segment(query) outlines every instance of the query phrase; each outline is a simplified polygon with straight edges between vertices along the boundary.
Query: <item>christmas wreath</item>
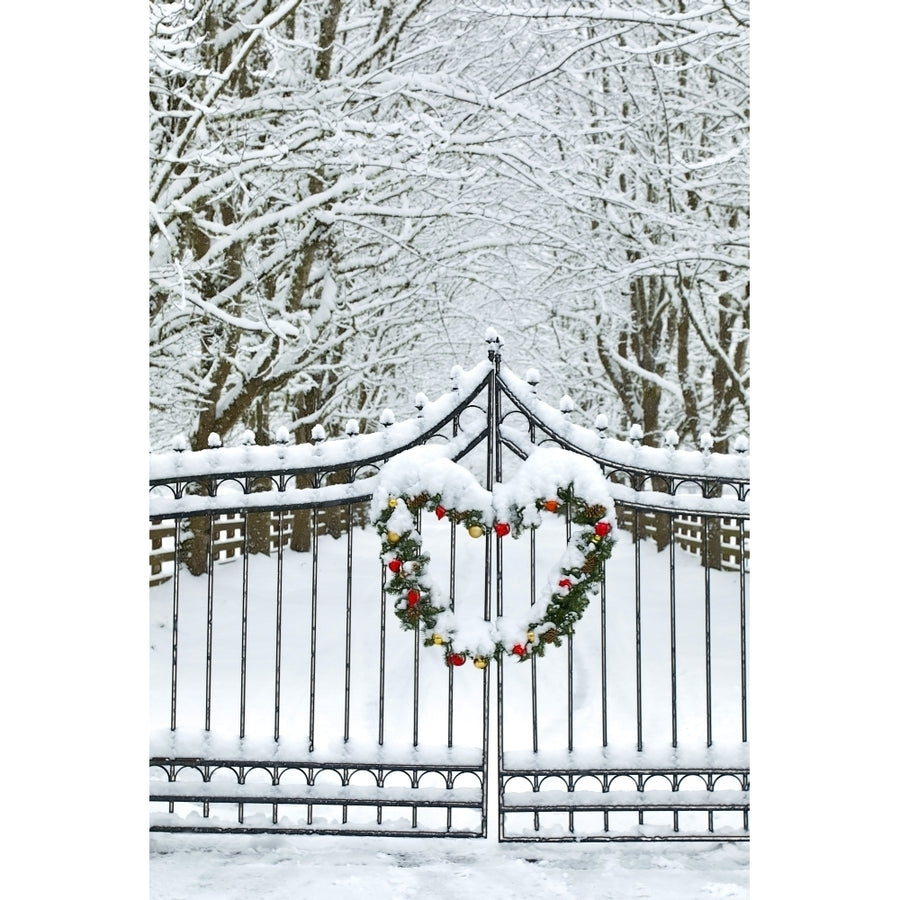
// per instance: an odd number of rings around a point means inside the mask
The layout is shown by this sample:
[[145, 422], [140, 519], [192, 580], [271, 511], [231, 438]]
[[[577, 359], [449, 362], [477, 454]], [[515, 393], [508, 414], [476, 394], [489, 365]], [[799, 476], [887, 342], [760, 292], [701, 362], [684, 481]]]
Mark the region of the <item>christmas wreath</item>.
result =
[[[614, 504], [607, 482], [595, 463], [576, 454], [556, 448], [539, 448], [526, 459], [511, 482], [496, 485], [492, 493], [482, 488], [469, 471], [438, 454], [438, 447], [419, 447], [399, 455], [384, 466], [373, 494], [376, 528], [382, 543], [382, 559], [387, 569], [386, 592], [394, 597], [395, 612], [405, 630], [421, 629], [425, 645], [442, 647], [447, 666], [461, 666], [470, 658], [476, 667], [484, 668], [490, 660], [510, 656], [521, 661], [544, 654], [547, 645], [560, 646], [563, 636], [572, 634], [604, 577], [604, 562], [609, 558], [615, 539]], [[475, 540], [494, 532], [499, 538], [519, 536], [524, 530], [539, 527], [545, 514], [567, 511], [573, 528], [568, 545], [539, 601], [521, 617], [503, 616], [462, 633], [455, 613], [448, 609], [428, 572], [430, 556], [422, 547], [422, 537], [415, 524], [421, 510], [466, 529]]]

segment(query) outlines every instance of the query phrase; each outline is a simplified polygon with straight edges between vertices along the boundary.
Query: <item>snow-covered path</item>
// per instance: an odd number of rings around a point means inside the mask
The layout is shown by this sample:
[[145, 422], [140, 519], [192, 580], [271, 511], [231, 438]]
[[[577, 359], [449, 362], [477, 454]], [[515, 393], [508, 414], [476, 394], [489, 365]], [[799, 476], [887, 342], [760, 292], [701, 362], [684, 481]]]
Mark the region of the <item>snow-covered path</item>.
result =
[[243, 900], [248, 897], [282, 900], [408, 900], [423, 897], [451, 900], [496, 896], [595, 900], [749, 898], [749, 848], [747, 844], [497, 844], [490, 840], [416, 839], [313, 836], [293, 838], [270, 835], [251, 837], [240, 835], [204, 836], [153, 834], [150, 841], [150, 897], [154, 900]]

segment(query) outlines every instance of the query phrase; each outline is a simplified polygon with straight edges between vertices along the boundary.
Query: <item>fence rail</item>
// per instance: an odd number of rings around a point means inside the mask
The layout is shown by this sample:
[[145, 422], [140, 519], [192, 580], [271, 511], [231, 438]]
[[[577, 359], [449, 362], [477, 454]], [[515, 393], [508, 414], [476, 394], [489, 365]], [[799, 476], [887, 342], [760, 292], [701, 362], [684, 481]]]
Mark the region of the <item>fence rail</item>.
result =
[[[150, 521], [149, 586], [163, 583], [172, 577], [169, 564], [173, 564], [175, 556], [174, 545], [175, 528], [170, 519]], [[749, 527], [742, 528], [738, 520], [725, 518], [715, 534], [720, 556], [720, 569], [739, 572], [743, 555], [745, 572], [749, 570]], [[214, 561], [219, 562], [238, 558], [243, 550], [246, 519], [242, 514], [224, 514], [214, 519], [212, 550]], [[679, 547], [702, 558], [704, 546], [703, 517], [685, 514], [672, 516], [675, 542]], [[294, 510], [281, 513], [257, 514], [269, 516], [269, 552], [288, 545], [298, 516], [311, 517], [308, 511]], [[645, 510], [640, 516], [639, 537], [653, 539], [662, 547], [668, 539], [668, 515]], [[343, 506], [321, 511], [318, 524], [318, 537], [337, 537], [347, 529], [347, 511]], [[622, 530], [634, 533], [634, 509], [622, 506], [617, 508], [617, 521]], [[352, 523], [357, 526], [363, 524], [361, 515], [355, 514]]]

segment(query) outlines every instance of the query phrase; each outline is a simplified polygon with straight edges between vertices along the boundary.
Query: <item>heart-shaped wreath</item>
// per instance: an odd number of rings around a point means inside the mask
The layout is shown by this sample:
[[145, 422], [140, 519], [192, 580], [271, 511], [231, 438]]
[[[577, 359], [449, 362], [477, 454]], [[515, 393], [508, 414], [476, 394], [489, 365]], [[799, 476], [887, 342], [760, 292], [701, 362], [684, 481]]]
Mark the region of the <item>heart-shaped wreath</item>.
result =
[[[604, 565], [614, 545], [614, 502], [606, 480], [595, 463], [577, 454], [557, 448], [538, 448], [527, 458], [511, 481], [495, 485], [492, 493], [481, 487], [470, 471], [440, 455], [440, 447], [424, 446], [408, 450], [387, 462], [377, 477], [372, 504], [378, 511], [375, 524], [382, 541], [382, 559], [389, 572], [385, 590], [395, 597], [395, 611], [404, 629], [422, 628], [425, 645], [442, 647], [447, 665], [460, 666], [470, 657], [477, 668], [484, 668], [490, 660], [509, 655], [520, 660], [543, 655], [547, 645], [559, 646], [563, 636], [572, 634], [604, 576]], [[501, 538], [509, 534], [516, 538], [527, 528], [538, 528], [545, 512], [554, 513], [568, 508], [572, 525], [572, 536], [545, 590], [523, 617], [502, 616], [491, 622], [462, 626], [456, 615], [443, 604], [440, 591], [428, 575], [429, 554], [422, 549], [422, 538], [416, 526], [416, 513], [425, 509], [454, 524], [462, 524], [475, 539], [494, 531]]]

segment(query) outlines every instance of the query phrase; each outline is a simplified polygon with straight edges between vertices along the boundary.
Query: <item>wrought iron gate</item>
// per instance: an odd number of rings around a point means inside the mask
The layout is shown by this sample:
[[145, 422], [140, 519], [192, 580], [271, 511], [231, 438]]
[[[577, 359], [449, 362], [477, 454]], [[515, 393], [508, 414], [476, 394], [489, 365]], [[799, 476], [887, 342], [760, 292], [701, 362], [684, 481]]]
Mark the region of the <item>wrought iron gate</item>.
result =
[[[747, 672], [746, 611], [749, 554], [747, 453], [732, 455], [641, 446], [636, 430], [628, 442], [607, 437], [602, 416], [592, 430], [537, 398], [536, 379], [523, 381], [501, 364], [499, 339], [491, 338], [488, 360], [465, 372], [455, 368], [453, 389], [433, 403], [418, 395], [416, 417], [399, 423], [386, 413], [380, 434], [362, 435], [351, 421], [344, 438], [294, 446], [282, 442], [189, 452], [178, 449], [151, 457], [151, 523], [163, 546], [150, 558], [158, 573], [151, 591], [151, 831], [362, 834], [486, 837], [492, 817], [500, 840], [746, 840], [748, 836]], [[440, 444], [447, 458], [464, 461], [489, 490], [540, 445], [554, 444], [594, 460], [611, 485], [621, 532], [600, 591], [573, 635], [542, 658], [457, 669], [395, 624], [385, 591], [385, 569], [372, 529], [354, 527], [367, 519], [374, 476], [388, 459], [423, 443]], [[444, 562], [435, 569], [453, 605], [475, 606], [487, 620], [514, 603], [534, 603], [540, 575], [571, 534], [571, 521], [563, 504], [539, 530], [510, 545], [491, 532], [478, 541], [458, 537], [459, 529], [418, 516], [418, 527]]]

